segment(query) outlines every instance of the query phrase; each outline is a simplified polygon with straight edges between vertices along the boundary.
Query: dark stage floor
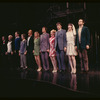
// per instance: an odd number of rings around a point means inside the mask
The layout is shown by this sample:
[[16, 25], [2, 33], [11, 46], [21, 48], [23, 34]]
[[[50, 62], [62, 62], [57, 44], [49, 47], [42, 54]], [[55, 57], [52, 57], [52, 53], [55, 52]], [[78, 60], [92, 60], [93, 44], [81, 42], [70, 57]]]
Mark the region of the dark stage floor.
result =
[[100, 73], [99, 69], [97, 72], [96, 70], [94, 71], [91, 70], [87, 73], [81, 73], [78, 69], [77, 74], [70, 74], [69, 72], [61, 73], [57, 72], [59, 73], [46, 72], [38, 72], [35, 70], [29, 69], [31, 70], [19, 70], [3, 68], [4, 67], [0, 68], [0, 88], [0, 97], [72, 97], [70, 98], [79, 97], [91, 97], [89, 98], [96, 97], [94, 98], [100, 97]]

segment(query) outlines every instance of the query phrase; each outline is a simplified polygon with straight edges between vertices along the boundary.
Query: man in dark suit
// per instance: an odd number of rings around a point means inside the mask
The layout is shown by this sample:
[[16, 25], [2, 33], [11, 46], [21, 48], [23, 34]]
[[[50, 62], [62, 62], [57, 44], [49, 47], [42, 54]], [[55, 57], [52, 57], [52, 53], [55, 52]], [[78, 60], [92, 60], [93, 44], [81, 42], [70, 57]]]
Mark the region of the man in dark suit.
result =
[[21, 39], [19, 35], [21, 34], [17, 31], [15, 33], [15, 43], [14, 41], [15, 45], [15, 51], [14, 49], [15, 60], [15, 64], [16, 68], [19, 68], [20, 64], [20, 60], [19, 53], [20, 43]]
[[33, 36], [33, 34], [32, 30], [29, 30], [28, 32], [27, 45], [27, 64], [28, 68], [33, 68], [34, 64], [33, 52], [34, 48], [34, 40], [32, 34]]
[[3, 67], [7, 64], [5, 63], [7, 59], [7, 58], [5, 54], [6, 54], [7, 48], [7, 42], [5, 38], [5, 36], [2, 36], [1, 51], [2, 61], [1, 60]]
[[67, 42], [66, 39], [66, 30], [62, 29], [62, 26], [60, 22], [59, 22], [55, 25], [57, 25], [57, 28], [58, 30], [55, 35], [55, 47], [57, 54], [57, 59], [59, 67], [59, 71], [62, 72], [60, 71], [65, 71], [66, 67], [65, 69], [64, 55], [64, 51], [66, 51]]
[[76, 32], [77, 32], [76, 37], [76, 44], [75, 42], [76, 47], [77, 51], [78, 49], [80, 61], [81, 67], [81, 71], [86, 71], [86, 73], [89, 69], [88, 64], [88, 59], [87, 50], [89, 49], [90, 41], [90, 34], [89, 29], [85, 26], [84, 25], [84, 20], [83, 19], [79, 19], [78, 23], [79, 27]]

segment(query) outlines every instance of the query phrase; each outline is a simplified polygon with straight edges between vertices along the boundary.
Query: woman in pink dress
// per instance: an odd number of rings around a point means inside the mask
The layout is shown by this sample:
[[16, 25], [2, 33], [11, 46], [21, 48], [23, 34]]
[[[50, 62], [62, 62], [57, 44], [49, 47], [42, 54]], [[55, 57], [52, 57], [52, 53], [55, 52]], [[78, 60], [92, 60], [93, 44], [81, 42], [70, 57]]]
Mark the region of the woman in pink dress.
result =
[[55, 36], [56, 30], [51, 30], [50, 35], [51, 33], [51, 37], [49, 38], [50, 48], [49, 54], [53, 67], [53, 72], [52, 70], [53, 74], [55, 72], [57, 72], [57, 67], [56, 54], [55, 47], [54, 49], [55, 43]]

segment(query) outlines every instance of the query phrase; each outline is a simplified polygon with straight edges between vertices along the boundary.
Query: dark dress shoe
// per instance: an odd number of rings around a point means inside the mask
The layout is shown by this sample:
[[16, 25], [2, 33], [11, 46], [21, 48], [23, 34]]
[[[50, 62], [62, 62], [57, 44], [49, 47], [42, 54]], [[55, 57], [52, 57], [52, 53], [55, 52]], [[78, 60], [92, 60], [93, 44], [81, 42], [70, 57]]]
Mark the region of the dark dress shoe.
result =
[[59, 70], [59, 72], [62, 72], [62, 70]]

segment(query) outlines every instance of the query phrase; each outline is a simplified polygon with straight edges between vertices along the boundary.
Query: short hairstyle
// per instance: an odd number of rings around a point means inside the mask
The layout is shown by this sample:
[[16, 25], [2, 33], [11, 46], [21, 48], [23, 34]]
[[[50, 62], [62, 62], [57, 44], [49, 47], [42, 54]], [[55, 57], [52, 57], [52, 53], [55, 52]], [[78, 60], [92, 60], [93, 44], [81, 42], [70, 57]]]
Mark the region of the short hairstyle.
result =
[[20, 35], [20, 32], [18, 31], [15, 32], [19, 35]]
[[56, 30], [53, 29], [49, 32], [52, 33], [56, 33]]
[[84, 19], [80, 18], [81, 19], [78, 19], [83, 21], [83, 23], [85, 23]]
[[50, 31], [50, 35], [52, 32], [55, 37], [56, 30], [53, 29]]
[[47, 31], [47, 27], [44, 26], [41, 28], [45, 28], [46, 32]]
[[28, 32], [31, 31], [32, 35], [33, 33], [32, 29], [29, 29]]
[[26, 34], [20, 34], [25, 38], [26, 38]]
[[7, 36], [12, 38], [11, 39], [14, 37], [11, 35]]
[[57, 25], [61, 25], [62, 27], [62, 23], [61, 22], [57, 22], [56, 25], [57, 27]]

